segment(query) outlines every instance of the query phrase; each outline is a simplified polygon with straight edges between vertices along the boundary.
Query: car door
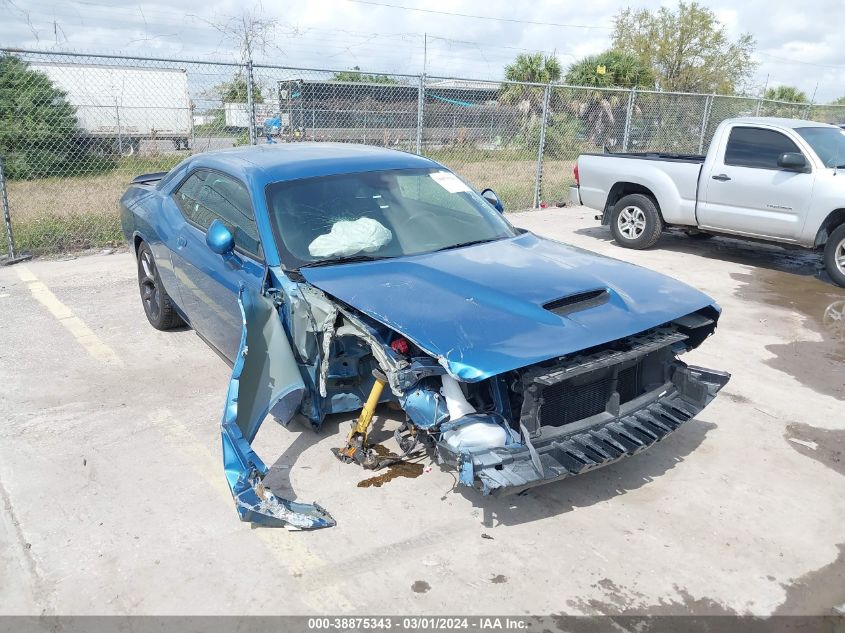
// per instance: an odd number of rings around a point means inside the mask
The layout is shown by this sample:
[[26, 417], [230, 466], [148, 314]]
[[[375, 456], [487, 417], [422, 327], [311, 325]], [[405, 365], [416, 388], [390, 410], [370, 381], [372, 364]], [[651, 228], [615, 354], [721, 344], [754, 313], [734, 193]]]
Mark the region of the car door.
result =
[[[792, 139], [782, 132], [771, 128], [738, 125], [731, 128], [717, 149], [717, 158], [711, 162], [707, 173], [703, 173], [697, 214], [698, 224], [703, 228], [790, 241], [798, 238], [811, 197], [815, 175], [811, 170], [809, 158]], [[802, 172], [778, 167], [778, 158], [785, 153], [803, 153], [810, 171]]]
[[[184, 307], [194, 330], [231, 362], [236, 356], [242, 328], [238, 296], [241, 284], [259, 290], [264, 276], [263, 252], [255, 221], [253, 207], [247, 187], [235, 177], [208, 169], [198, 169], [190, 174], [176, 189], [171, 197], [173, 203], [179, 208], [183, 222], [177, 227], [176, 248], [173, 254], [173, 266]], [[206, 241], [206, 230], [215, 219], [221, 220], [234, 237], [236, 262], [228, 261], [208, 248]]]

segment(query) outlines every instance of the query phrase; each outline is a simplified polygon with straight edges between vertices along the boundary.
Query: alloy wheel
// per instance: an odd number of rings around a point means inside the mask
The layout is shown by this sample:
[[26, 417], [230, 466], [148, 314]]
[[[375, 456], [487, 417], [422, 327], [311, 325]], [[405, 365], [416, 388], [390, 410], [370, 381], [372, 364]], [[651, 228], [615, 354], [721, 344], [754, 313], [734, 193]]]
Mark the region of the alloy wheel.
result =
[[838, 244], [834, 253], [834, 260], [839, 272], [845, 275], [845, 237]]
[[139, 272], [142, 300], [147, 314], [154, 320], [159, 317], [161, 310], [161, 304], [160, 295], [157, 282], [157, 273], [154, 261], [151, 253], [147, 249], [142, 253], [140, 261], [141, 267]]
[[619, 214], [617, 222], [618, 229], [623, 236], [629, 239], [635, 239], [639, 237], [644, 233], [646, 224], [646, 216], [644, 212], [641, 208], [634, 206], [626, 206]]

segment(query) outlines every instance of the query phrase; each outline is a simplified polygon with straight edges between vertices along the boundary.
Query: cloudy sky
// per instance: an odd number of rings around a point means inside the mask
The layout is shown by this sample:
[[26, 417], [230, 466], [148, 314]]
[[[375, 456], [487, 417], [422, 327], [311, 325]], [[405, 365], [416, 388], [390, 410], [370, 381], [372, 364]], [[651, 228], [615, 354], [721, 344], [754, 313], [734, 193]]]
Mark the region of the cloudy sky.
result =
[[[286, 0], [281, 2], [246, 0], [171, 0], [164, 2], [121, 0], [0, 0], [0, 46], [224, 60], [237, 59], [237, 47], [227, 33], [245, 11], [260, 17], [268, 38], [255, 57], [283, 65], [339, 69], [358, 66], [366, 70], [415, 73], [423, 71], [424, 34], [427, 34], [427, 73], [436, 75], [501, 79], [503, 66], [520, 52], [540, 50], [556, 54], [565, 66], [580, 57], [607, 49], [614, 14], [625, 6], [654, 8], [667, 3], [654, 0], [531, 1], [495, 0]], [[842, 53], [843, 0], [705, 0], [733, 35], [749, 31], [757, 41], [757, 85], [793, 84], [823, 102], [845, 95], [845, 57]], [[438, 12], [460, 13], [475, 17], [447, 15]]]

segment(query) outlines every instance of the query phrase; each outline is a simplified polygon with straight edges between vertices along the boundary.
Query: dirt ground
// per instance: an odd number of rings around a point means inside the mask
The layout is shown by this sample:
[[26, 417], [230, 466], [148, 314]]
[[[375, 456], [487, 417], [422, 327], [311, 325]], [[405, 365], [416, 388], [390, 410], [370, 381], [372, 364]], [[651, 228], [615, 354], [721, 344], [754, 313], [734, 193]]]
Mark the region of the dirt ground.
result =
[[[424, 461], [381, 478], [336, 461], [329, 449], [339, 446], [354, 416], [330, 419], [320, 435], [294, 425], [286, 430], [267, 420], [254, 447], [271, 466], [271, 488], [326, 507], [338, 521], [337, 527], [315, 532], [256, 529], [238, 521], [222, 472], [218, 426], [230, 369], [188, 329], [160, 333], [148, 326], [140, 305], [133, 261], [128, 252], [30, 263], [0, 269], [0, 416], [0, 494], [4, 508], [0, 522], [0, 614], [305, 614], [309, 613], [724, 614], [827, 614], [845, 602], [845, 512], [843, 452], [845, 436], [845, 292], [824, 278], [816, 255], [722, 238], [700, 242], [666, 234], [654, 249], [636, 252], [618, 248], [585, 208], [565, 208], [511, 215], [514, 222], [543, 235], [665, 272], [710, 293], [724, 309], [717, 333], [685, 360], [732, 373], [732, 380], [700, 416], [648, 451], [605, 468], [508, 498], [486, 498], [456, 486], [455, 473]], [[397, 414], [380, 410], [378, 438], [389, 448]]]

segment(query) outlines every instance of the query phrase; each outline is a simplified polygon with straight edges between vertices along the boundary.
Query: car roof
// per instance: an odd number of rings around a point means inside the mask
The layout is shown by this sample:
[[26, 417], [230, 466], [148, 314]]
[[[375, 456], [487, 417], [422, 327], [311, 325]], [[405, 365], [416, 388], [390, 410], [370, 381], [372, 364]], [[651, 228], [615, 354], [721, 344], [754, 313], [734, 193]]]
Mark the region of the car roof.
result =
[[189, 159], [192, 168], [207, 167], [250, 176], [252, 180], [268, 183], [320, 176], [392, 169], [439, 168], [437, 163], [426, 158], [405, 152], [366, 145], [338, 143], [297, 142], [247, 146], [213, 151], [195, 155]]
[[825, 123], [816, 122], [807, 120], [775, 117], [741, 117], [730, 120], [734, 124], [768, 124], [792, 129], [812, 127], [827, 127], [836, 128], [836, 126]]

